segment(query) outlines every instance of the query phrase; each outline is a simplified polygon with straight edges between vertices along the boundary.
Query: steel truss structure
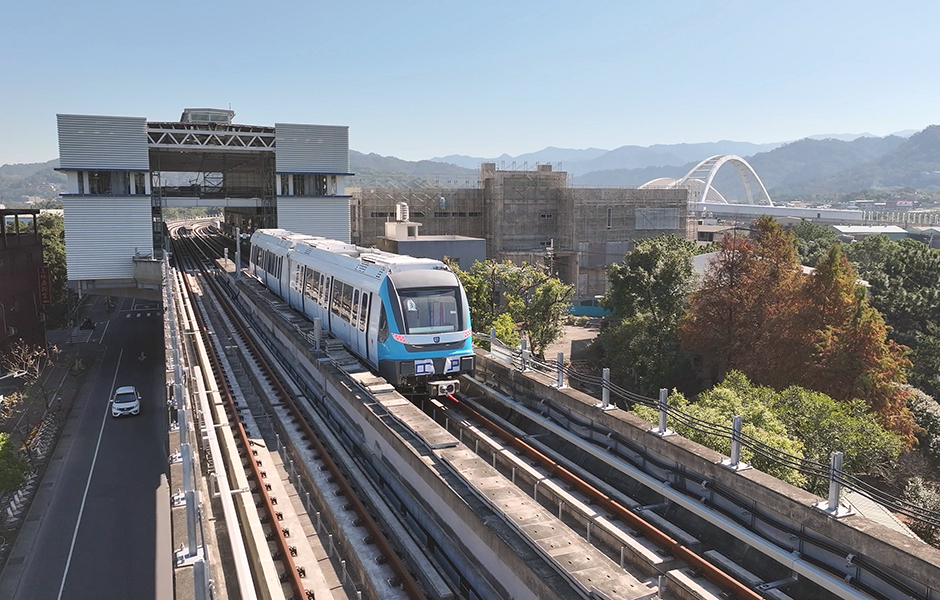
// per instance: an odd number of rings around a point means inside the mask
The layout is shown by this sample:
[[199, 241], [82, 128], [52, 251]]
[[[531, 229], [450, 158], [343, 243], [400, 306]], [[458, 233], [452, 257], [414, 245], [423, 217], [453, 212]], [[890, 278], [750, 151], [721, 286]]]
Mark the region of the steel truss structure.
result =
[[269, 127], [207, 123], [154, 122], [147, 124], [148, 145], [152, 148], [182, 149], [189, 148], [209, 148], [213, 150], [236, 149], [268, 150], [272, 152], [275, 148], [275, 129]]

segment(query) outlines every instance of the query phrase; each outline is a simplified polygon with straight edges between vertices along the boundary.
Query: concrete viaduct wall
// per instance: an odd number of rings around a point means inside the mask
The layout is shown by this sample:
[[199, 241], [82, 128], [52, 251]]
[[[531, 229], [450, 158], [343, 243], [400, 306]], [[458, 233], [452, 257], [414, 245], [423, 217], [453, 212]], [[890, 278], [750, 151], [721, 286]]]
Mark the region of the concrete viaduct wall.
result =
[[554, 379], [531, 371], [522, 372], [505, 363], [478, 352], [477, 377], [508, 393], [546, 399], [645, 448], [651, 454], [670, 464], [678, 482], [685, 475], [694, 473], [697, 479], [704, 477], [710, 485], [720, 486], [747, 501], [752, 512], [760, 512], [810, 537], [827, 540], [832, 547], [844, 550], [846, 575], [851, 575], [855, 568], [849, 555], [855, 555], [887, 572], [898, 575], [898, 579], [917, 583], [913, 587], [922, 589], [926, 597], [933, 597], [940, 589], [940, 550], [866, 518], [856, 515], [836, 519], [812, 506], [820, 498], [755, 469], [735, 472], [719, 464], [724, 456], [678, 435], [663, 437], [650, 433], [653, 425], [629, 413], [619, 410], [602, 411], [597, 408], [597, 398], [570, 388], [558, 389], [552, 386]]

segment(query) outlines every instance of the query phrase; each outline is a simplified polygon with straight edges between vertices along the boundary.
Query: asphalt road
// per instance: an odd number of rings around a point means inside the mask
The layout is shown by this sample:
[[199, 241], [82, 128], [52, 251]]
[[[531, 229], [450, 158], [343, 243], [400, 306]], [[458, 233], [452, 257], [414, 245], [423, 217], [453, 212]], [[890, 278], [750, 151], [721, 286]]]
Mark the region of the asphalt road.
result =
[[[98, 324], [94, 332], [81, 332], [75, 342], [98, 346], [99, 358], [74, 405], [60, 441], [10, 558], [20, 555], [22, 568], [11, 572], [9, 564], [0, 581], [0, 596], [21, 599], [132, 599], [173, 598], [172, 556], [167, 462], [162, 311], [156, 304], [123, 299], [115, 312], [105, 313], [103, 300], [90, 315]], [[115, 388], [126, 385], [136, 386], [142, 397], [140, 415], [116, 419], [111, 417], [109, 400]], [[14, 587], [9, 578], [19, 575]]]

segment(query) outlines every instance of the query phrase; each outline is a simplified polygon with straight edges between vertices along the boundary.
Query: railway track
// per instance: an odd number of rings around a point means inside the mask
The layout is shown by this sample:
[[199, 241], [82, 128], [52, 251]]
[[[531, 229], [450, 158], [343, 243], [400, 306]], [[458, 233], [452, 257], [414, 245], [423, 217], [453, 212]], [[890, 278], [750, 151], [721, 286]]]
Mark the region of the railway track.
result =
[[[644, 533], [647, 537], [647, 546], [643, 549], [646, 556], [656, 556], [644, 568], [638, 569], [632, 566], [627, 559], [636, 560], [637, 551], [628, 555], [621, 546], [619, 556], [610, 556], [622, 567], [631, 571], [639, 579], [645, 579], [652, 593], [659, 593], [662, 583], [658, 578], [654, 580], [649, 577], [649, 573], [655, 573], [663, 564], [661, 557], [670, 551], [693, 566], [704, 562], [702, 566], [730, 597], [753, 599], [762, 597], [717, 569], [665, 534], [651, 527], [634, 514], [612, 502], [608, 507], [621, 519], [627, 520], [635, 528], [644, 528]], [[201, 241], [203, 248], [199, 269], [206, 276], [212, 256], [220, 256], [223, 245], [217, 241]], [[593, 541], [590, 532], [585, 534], [578, 531], [578, 535], [583, 537], [607, 554], [611, 555], [611, 537], [595, 531]], [[248, 337], [238, 336], [237, 345], [249, 348], [248, 353], [257, 361], [258, 351]], [[500, 430], [509, 443], [517, 447], [527, 444], [490, 421], [489, 427]], [[192, 244], [198, 244], [203, 237], [199, 228], [195, 228], [193, 237], [188, 241]], [[282, 387], [277, 393], [282, 402], [292, 402], [289, 394]], [[274, 384], [278, 381], [269, 366], [266, 371], [267, 379]], [[583, 486], [588, 486], [574, 474], [568, 472], [568, 481], [579, 480]], [[420, 590], [416, 587], [408, 593], [410, 597], [420, 597]], [[621, 530], [614, 538], [629, 536], [631, 532]], [[606, 496], [595, 491], [592, 503]], [[302, 416], [294, 415], [295, 422], [304, 422]], [[556, 472], [561, 467], [556, 462], [553, 468]], [[318, 455], [326, 453], [325, 449], [318, 449]], [[662, 597], [671, 597], [662, 589]], [[565, 515], [562, 509], [559, 514], [570, 518], [571, 514]], [[349, 495], [354, 497], [355, 492], [350, 489]], [[520, 476], [520, 486], [525, 478]], [[570, 502], [571, 506], [575, 506], [577, 502]], [[259, 365], [265, 362], [258, 360]]]
[[[558, 449], [566, 444], [544, 439], [555, 435], [519, 426], [520, 416], [485, 409], [472, 398], [455, 396], [441, 402], [425, 398], [416, 401], [430, 416], [544, 508], [550, 508], [564, 528], [609, 558], [612, 564], [633, 575], [649, 592], [648, 596], [636, 595], [631, 597], [768, 598], [788, 599], [783, 590], [790, 586], [819, 598], [880, 598], [878, 593], [867, 594], [845, 585], [853, 594], [846, 596], [782, 575], [787, 569], [751, 573], [713, 548], [707, 552], [699, 539], [681, 528], [689, 525], [670, 522], [661, 497], [650, 503], [655, 494], [640, 494], [636, 500], [629, 493], [628, 475], [615, 473], [583, 454], [576, 463]], [[315, 404], [297, 387], [280, 381], [288, 379], [283, 368], [265, 358], [266, 350], [255, 341], [232, 307], [225, 307], [226, 293], [217, 288], [219, 320], [224, 321], [229, 346], [240, 348], [251, 365], [246, 367], [268, 386], [262, 395], [274, 400], [257, 413], [261, 420], [280, 421], [273, 427], [282, 433], [278, 440], [298, 432], [314, 460], [304, 468], [326, 469], [363, 531], [362, 537], [377, 545], [381, 560], [389, 569], [388, 581], [406, 597], [438, 597], [427, 584], [428, 577], [415, 576], [414, 562], [399, 559], [402, 549], [392, 532], [401, 530], [371, 518], [378, 510], [359, 501], [362, 483], [344, 481], [344, 466], [331, 463], [330, 456], [342, 453], [319, 443], [320, 435], [309, 418]], [[199, 227], [180, 249], [188, 269], [198, 273], [198, 294], [206, 295], [217, 286], [211, 264], [225, 246], [217, 240], [205, 239]], [[451, 597], [486, 598], [438, 563], [440, 579], [451, 581]], [[282, 554], [291, 550], [285, 539], [274, 556], [283, 562], [282, 572], [296, 572], [296, 568]], [[604, 597], [598, 591], [584, 588], [572, 580], [570, 585], [579, 597]], [[302, 581], [290, 585], [297, 598], [307, 594]], [[274, 512], [266, 518], [277, 518], [274, 504], [265, 500], [263, 508]], [[240, 415], [236, 400], [229, 401], [231, 417]], [[413, 539], [427, 538], [427, 532], [411, 531]], [[227, 371], [216, 356], [214, 372]], [[223, 396], [233, 394], [225, 391], [226, 382], [216, 382]], [[240, 443], [248, 449], [252, 442], [246, 435]], [[391, 507], [402, 499], [389, 497]], [[379, 481], [376, 488], [387, 489], [387, 484]], [[554, 559], [542, 554], [547, 566]], [[372, 594], [384, 595], [371, 587]], [[308, 476], [306, 485], [314, 485]]]
[[[384, 533], [354, 490], [295, 404], [295, 399], [282, 384], [229, 307], [223, 303], [224, 295], [215, 290], [214, 324], [207, 323], [208, 318], [199, 311], [194, 312], [199, 332], [208, 350], [206, 354], [210, 364], [211, 387], [216, 387], [226, 407], [226, 413], [236, 435], [239, 449], [239, 466], [244, 466], [252, 481], [251, 490], [260, 509], [259, 521], [270, 524], [284, 523], [288, 509], [272, 491], [270, 472], [264, 470], [264, 462], [258, 458], [261, 436], [258, 427], [246, 425], [246, 404], [237, 400], [252, 393], [232, 390], [233, 371], [223, 349], [217, 343], [220, 331], [230, 343], [225, 346], [240, 349], [239, 356], [249, 362], [247, 369], [254, 375], [255, 385], [263, 386], [268, 407], [260, 407], [260, 416], [274, 404], [286, 406], [290, 414], [290, 422], [279, 425], [299, 430], [312, 451], [320, 469], [327, 470], [332, 483], [337, 486], [354, 516], [353, 520], [363, 529], [362, 537], [379, 548], [375, 558], [389, 573], [385, 579], [404, 592], [405, 597], [416, 598], [424, 597], [416, 582], [387, 541]], [[201, 240], [201, 228], [197, 227], [190, 238], [175, 238], [174, 248], [183, 286], [191, 302], [204, 303], [215, 284], [208, 274], [208, 265], [222, 244]], [[295, 560], [299, 553], [296, 533], [276, 525], [267, 527], [266, 538], [276, 546], [270, 558], [280, 563], [279, 579], [289, 584], [284, 597], [311, 598], [314, 594], [309, 588], [310, 568], [298, 567]], [[339, 573], [330, 574], [343, 582], [351, 582], [348, 572], [343, 569], [344, 559], [339, 558]], [[310, 524], [313, 529], [322, 532], [322, 521]], [[358, 590], [350, 589], [348, 596], [355, 597]], [[264, 579], [257, 573], [256, 580]], [[380, 597], [392, 597], [383, 593]], [[307, 518], [306, 514], [295, 517]]]

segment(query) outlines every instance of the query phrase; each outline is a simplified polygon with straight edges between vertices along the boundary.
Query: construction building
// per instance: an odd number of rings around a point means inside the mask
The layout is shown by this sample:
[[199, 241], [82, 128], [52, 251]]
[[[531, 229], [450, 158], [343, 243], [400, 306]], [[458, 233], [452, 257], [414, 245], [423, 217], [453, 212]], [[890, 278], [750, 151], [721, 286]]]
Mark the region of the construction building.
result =
[[457, 235], [419, 235], [418, 230], [421, 224], [410, 222], [408, 213], [409, 207], [404, 203], [400, 203], [396, 222], [385, 222], [385, 235], [378, 238], [376, 245], [379, 249], [397, 254], [456, 262], [461, 270], [470, 270], [475, 262], [484, 262], [486, 258], [486, 247], [484, 239]]
[[428, 236], [462, 236], [485, 239], [487, 258], [545, 264], [563, 281], [575, 286], [577, 297], [589, 297], [605, 293], [607, 284], [606, 267], [621, 260], [637, 240], [668, 234], [690, 239], [693, 232], [688, 217], [688, 189], [570, 188], [567, 184], [567, 173], [553, 170], [551, 165], [538, 165], [534, 171], [499, 170], [494, 163], [482, 163], [478, 188], [401, 190], [397, 189], [351, 189], [353, 200], [352, 219], [353, 239], [361, 245], [376, 245], [384, 233], [385, 223], [396, 220], [396, 204], [408, 203], [411, 221], [422, 224], [421, 234]]
[[344, 180], [349, 174], [348, 127], [277, 123], [273, 127], [234, 124], [234, 111], [221, 109], [185, 109], [178, 121], [150, 121], [142, 117], [103, 116], [58, 114], [60, 169], [67, 175], [67, 190], [61, 197], [63, 203], [69, 285], [79, 292], [159, 299], [161, 281], [159, 264], [165, 245], [163, 211], [169, 207], [222, 207], [225, 229], [242, 228], [247, 234], [260, 227], [276, 227], [346, 241], [350, 241], [350, 198], [344, 190]]

